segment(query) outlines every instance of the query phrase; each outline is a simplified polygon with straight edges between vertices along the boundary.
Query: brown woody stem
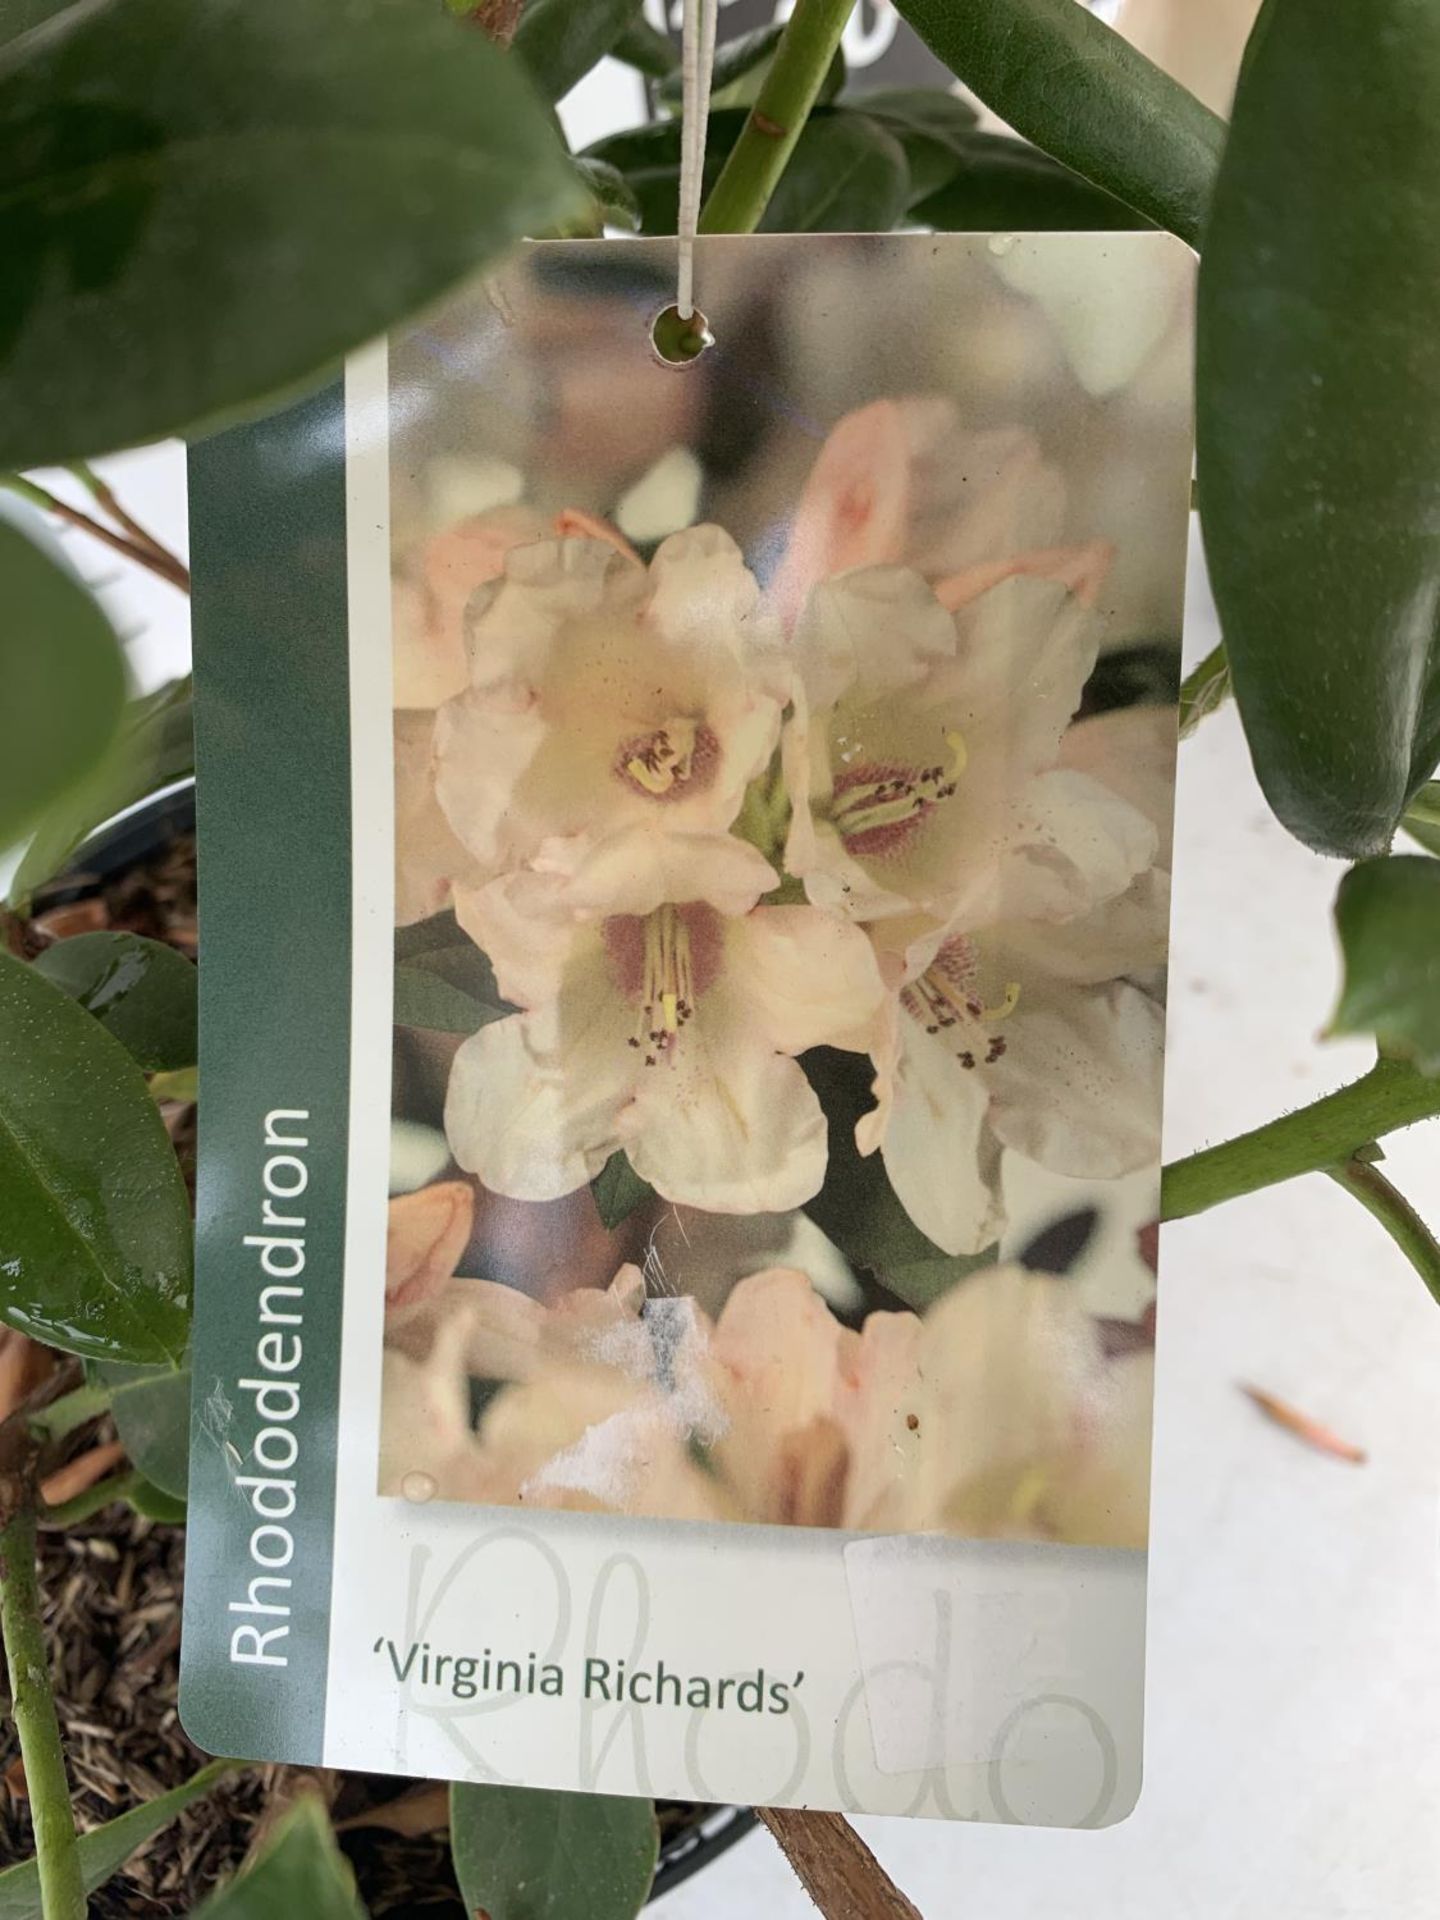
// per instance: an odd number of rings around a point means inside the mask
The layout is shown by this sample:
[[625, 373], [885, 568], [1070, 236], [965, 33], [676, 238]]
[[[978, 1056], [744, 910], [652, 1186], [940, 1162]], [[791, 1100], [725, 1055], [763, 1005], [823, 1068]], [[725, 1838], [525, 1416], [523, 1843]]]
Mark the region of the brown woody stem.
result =
[[768, 1828], [825, 1920], [923, 1920], [918, 1910], [896, 1885], [847, 1820], [837, 1813], [781, 1808], [757, 1808], [758, 1819]]

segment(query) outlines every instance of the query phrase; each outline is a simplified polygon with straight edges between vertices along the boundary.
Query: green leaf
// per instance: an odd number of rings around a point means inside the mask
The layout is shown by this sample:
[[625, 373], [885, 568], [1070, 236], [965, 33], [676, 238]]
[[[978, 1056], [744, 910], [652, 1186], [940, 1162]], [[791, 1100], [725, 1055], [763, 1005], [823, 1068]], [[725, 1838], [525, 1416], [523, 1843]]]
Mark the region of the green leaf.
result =
[[132, 1510], [143, 1517], [168, 1525], [184, 1525], [188, 1517], [187, 1502], [163, 1491], [137, 1473], [132, 1478], [124, 1493], [124, 1498]]
[[902, 146], [890, 132], [863, 116], [841, 109], [815, 112], [808, 121], [765, 211], [760, 230], [767, 232], [889, 232], [903, 217], [909, 197], [909, 175]]
[[[671, 118], [602, 138], [586, 149], [582, 157], [612, 166], [624, 179], [639, 208], [642, 233], [646, 235], [674, 234], [677, 222], [681, 132], [679, 120]], [[742, 110], [732, 109], [714, 112], [709, 120], [704, 173], [706, 193], [714, 182], [747, 117]]]
[[545, 98], [555, 103], [564, 97], [602, 58], [609, 54], [639, 15], [640, 0], [527, 0], [512, 45]]
[[1225, 122], [1074, 0], [899, 0], [897, 9], [941, 60], [1016, 133], [1193, 246], [1197, 244], [1225, 136]]
[[1233, 689], [1228, 658], [1222, 641], [1186, 677], [1181, 686], [1179, 696], [1179, 736], [1183, 739], [1188, 737], [1208, 715], [1223, 706], [1232, 695]]
[[451, 1848], [466, 1911], [486, 1914], [490, 1920], [635, 1920], [650, 1893], [658, 1852], [658, 1828], [653, 1805], [647, 1800], [491, 1785], [455, 1784], [451, 1789]]
[[601, 217], [600, 224], [620, 228], [630, 233], [638, 232], [640, 224], [640, 209], [634, 193], [618, 170], [599, 160], [579, 159], [575, 163], [587, 191], [592, 195]]
[[119, 1436], [133, 1465], [162, 1493], [181, 1500], [187, 1498], [190, 1418], [191, 1376], [189, 1366], [157, 1368], [102, 1364], [97, 1371], [111, 1392], [111, 1408]]
[[0, 955], [0, 1319], [56, 1347], [97, 1358], [153, 1362], [179, 1359], [188, 1329], [192, 1252], [189, 1201], [171, 1143], [143, 1078], [120, 1043], [34, 968]]
[[317, 1798], [308, 1793], [277, 1825], [259, 1856], [194, 1912], [193, 1920], [366, 1920], [366, 1911], [356, 1892], [353, 1871], [338, 1846], [325, 1811]]
[[[711, 108], [754, 105], [784, 31], [784, 23], [760, 26], [717, 47], [711, 85]], [[837, 51], [823, 81], [818, 98], [823, 105], [833, 99], [845, 84], [846, 70], [843, 53]], [[672, 110], [678, 110], [682, 97], [682, 77], [677, 70], [658, 89], [660, 101]]]
[[[119, 1872], [128, 1860], [191, 1804], [207, 1795], [219, 1780], [236, 1769], [235, 1760], [219, 1759], [202, 1768], [188, 1780], [78, 1838], [80, 1865], [87, 1893], [94, 1893]], [[42, 1920], [42, 1905], [37, 1864], [32, 1858], [0, 1872], [0, 1920]]]
[[518, 62], [439, 8], [402, 0], [109, 0], [71, 8], [51, 27], [0, 50], [0, 198], [6, 229], [0, 260], [0, 466], [22, 469], [224, 422], [332, 369], [342, 354], [442, 293], [524, 233], [561, 223], [581, 198], [552, 126]]
[[194, 772], [191, 682], [187, 676], [134, 701], [125, 708], [115, 737], [101, 760], [63, 800], [45, 811], [10, 886], [10, 905], [18, 907], [63, 868], [76, 848], [92, 831], [149, 794]]
[[1275, 814], [1307, 846], [1352, 858], [1383, 851], [1411, 798], [1440, 761], [1440, 363], [1435, 344], [1440, 301], [1440, 115], [1440, 10], [1428, 0], [1376, 0], [1362, 9], [1270, 0], [1251, 39], [1207, 235], [1199, 283], [1197, 360], [1199, 501], [1206, 549], [1236, 694], [1258, 777]]
[[1356, 865], [1341, 879], [1334, 915], [1343, 958], [1343, 985], [1329, 1031], [1336, 1034], [1373, 1034], [1386, 1055], [1410, 1061], [1425, 1075], [1440, 1075], [1440, 863], [1422, 854], [1377, 857]]
[[1136, 229], [1150, 224], [1127, 205], [1024, 141], [974, 130], [952, 136], [948, 150], [955, 164], [941, 189], [911, 204], [911, 218], [942, 231], [983, 231], [989, 229], [1019, 231]]
[[855, 1267], [864, 1269], [904, 1302], [919, 1312], [977, 1269], [993, 1263], [998, 1253], [993, 1247], [977, 1257], [949, 1256], [938, 1248], [912, 1223], [890, 1185], [879, 1153], [862, 1158], [854, 1143], [855, 1122], [872, 1105], [870, 1061], [859, 1055], [821, 1047], [806, 1054], [801, 1062], [824, 1108], [828, 1125], [829, 1152], [824, 1185], [804, 1210]]
[[617, 1149], [590, 1183], [602, 1223], [607, 1230], [614, 1230], [644, 1201], [653, 1197], [654, 1191], [650, 1184], [635, 1173], [624, 1150]]
[[0, 851], [12, 844], [45, 808], [64, 797], [102, 758], [119, 725], [125, 697], [125, 673], [121, 650], [106, 617], [80, 583], [7, 521], [0, 520], [0, 819]]
[[36, 968], [88, 1011], [123, 1045], [145, 1072], [166, 1072], [194, 1065], [197, 1054], [197, 967], [172, 948], [132, 933], [107, 931], [78, 935], [56, 942], [36, 959]]
[[1432, 855], [1440, 855], [1440, 782], [1430, 782], [1417, 793], [1406, 810], [1401, 823], [1405, 831]]
[[397, 961], [394, 973], [394, 1024], [467, 1035], [517, 1010], [500, 995], [490, 963], [483, 952], [462, 934], [454, 945], [436, 947], [409, 960]]
[[977, 112], [968, 102], [951, 92], [922, 88], [896, 88], [853, 94], [841, 103], [876, 121], [901, 140], [911, 175], [912, 203], [929, 196], [952, 179], [967, 157], [960, 143], [974, 128]]
[[681, 65], [679, 51], [668, 35], [653, 26], [640, 14], [625, 28], [610, 50], [611, 56], [653, 80], [664, 80]]
[[0, 0], [0, 47], [62, 12], [75, 0]]

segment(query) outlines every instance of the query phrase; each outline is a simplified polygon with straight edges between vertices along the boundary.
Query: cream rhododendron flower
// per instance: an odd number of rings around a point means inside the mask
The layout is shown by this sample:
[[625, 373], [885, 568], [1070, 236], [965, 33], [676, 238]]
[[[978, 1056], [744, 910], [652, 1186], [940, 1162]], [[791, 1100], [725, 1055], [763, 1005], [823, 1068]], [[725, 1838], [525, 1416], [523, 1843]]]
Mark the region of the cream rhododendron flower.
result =
[[434, 780], [434, 716], [430, 711], [396, 711], [393, 722], [394, 764], [395, 925], [406, 926], [442, 911], [449, 901], [455, 882], [474, 875], [473, 862], [451, 829], [436, 800]]
[[[858, 1332], [841, 1325], [799, 1272], [775, 1268], [738, 1283], [714, 1325], [686, 1298], [646, 1300], [638, 1270], [624, 1268], [607, 1293], [576, 1293], [551, 1310], [487, 1282], [457, 1282], [444, 1297], [423, 1354], [387, 1353], [386, 1392], [426, 1425], [391, 1450], [383, 1490], [396, 1491], [407, 1470], [434, 1474], [442, 1498], [489, 1497], [535, 1506], [886, 1531], [936, 1529], [967, 1535], [1139, 1546], [1146, 1540], [1150, 1360], [1144, 1351], [1107, 1359], [1099, 1329], [1066, 1282], [1003, 1267], [972, 1275], [925, 1313], [872, 1313]], [[471, 1435], [464, 1415], [470, 1378], [504, 1382]]]
[[1052, 765], [1095, 658], [1096, 630], [1084, 604], [1064, 581], [1016, 573], [983, 590], [953, 615], [915, 573], [883, 566], [855, 572], [817, 586], [795, 631], [801, 681], [785, 736], [784, 763], [793, 812], [784, 860], [814, 903], [864, 921], [918, 913], [940, 926], [960, 912], [978, 913], [1016, 827], [1017, 809], [1031, 780]]
[[898, 944], [914, 923], [895, 928], [903, 982], [876, 1032], [876, 1107], [861, 1118], [855, 1134], [862, 1153], [882, 1150], [889, 1182], [917, 1227], [948, 1253], [978, 1252], [997, 1238], [1005, 1222], [1000, 1202], [1000, 1149], [1005, 1145], [1059, 1173], [1113, 1179], [1158, 1158], [1163, 1064], [1163, 1012], [1141, 981], [1164, 960], [1169, 890], [1155, 864], [1161, 847], [1154, 819], [1087, 773], [1062, 767], [1032, 781], [1018, 809], [1015, 833], [995, 871], [981, 912]]
[[797, 1206], [819, 1190], [826, 1162], [826, 1121], [795, 1055], [821, 1044], [860, 1048], [883, 1003], [884, 987], [872, 947], [859, 930], [807, 906], [759, 906], [777, 877], [755, 848], [728, 835], [654, 836], [643, 826], [604, 841], [567, 869], [516, 874], [456, 896], [460, 922], [490, 956], [501, 992], [526, 1011], [489, 1025], [461, 1045], [452, 1069], [444, 1124], [457, 1160], [493, 1191], [520, 1199], [556, 1199], [592, 1178], [616, 1149], [624, 1147], [636, 1172], [668, 1199], [719, 1212], [772, 1212]]
[[468, 516], [418, 545], [412, 560], [395, 574], [392, 595], [393, 704], [399, 709], [433, 709], [463, 690], [467, 682], [463, 619], [472, 594], [502, 573], [506, 554], [515, 546], [540, 540], [553, 530], [541, 513], [521, 505]]
[[1088, 564], [1089, 548], [1057, 546], [1063, 520], [1064, 490], [1059, 474], [1043, 460], [1034, 438], [1018, 428], [966, 433], [953, 402], [937, 395], [875, 401], [842, 417], [827, 435], [802, 490], [785, 550], [767, 594], [770, 601], [791, 625], [818, 582], [863, 567], [900, 563], [927, 579], [944, 605], [955, 607], [1012, 572], [1062, 577]]
[[435, 784], [435, 709], [465, 689], [469, 678], [464, 638], [466, 615], [473, 597], [503, 573], [506, 557], [515, 547], [556, 538], [603, 540], [634, 558], [627, 544], [604, 523], [571, 508], [549, 519], [532, 509], [515, 505], [466, 518], [421, 544], [409, 564], [394, 578], [392, 598], [392, 653], [395, 763], [395, 919], [402, 926], [443, 910], [456, 880], [475, 877], [474, 861], [454, 833], [437, 800]]
[[[402, 1323], [385, 1353], [381, 1492], [683, 1518], [739, 1518], [725, 1494], [691, 1457], [690, 1440], [713, 1432], [721, 1415], [703, 1371], [704, 1340], [693, 1304], [682, 1299], [653, 1303], [642, 1321], [645, 1287], [638, 1269], [626, 1266], [606, 1291], [576, 1291], [547, 1308], [512, 1289], [486, 1281], [455, 1281], [418, 1316]], [[470, 1426], [470, 1380], [522, 1382], [497, 1398], [477, 1435]]]
[[770, 761], [788, 688], [775, 623], [759, 609], [759, 589], [729, 535], [704, 525], [664, 540], [648, 566], [600, 540], [562, 539], [512, 548], [490, 592], [471, 603], [467, 629], [469, 680], [465, 691], [442, 708], [437, 725], [438, 795], [452, 827], [488, 878], [534, 860], [551, 839], [596, 841], [633, 827], [671, 834], [727, 831], [739, 810], [747, 785]]

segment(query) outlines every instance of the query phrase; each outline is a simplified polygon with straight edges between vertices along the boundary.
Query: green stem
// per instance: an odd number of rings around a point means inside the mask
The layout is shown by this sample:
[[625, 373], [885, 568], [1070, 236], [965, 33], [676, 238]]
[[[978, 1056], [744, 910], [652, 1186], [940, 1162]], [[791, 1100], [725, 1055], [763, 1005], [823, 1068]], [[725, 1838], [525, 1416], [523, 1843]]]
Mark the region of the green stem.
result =
[[1179, 692], [1179, 732], [1182, 739], [1188, 737], [1206, 716], [1217, 710], [1232, 697], [1233, 689], [1228, 659], [1223, 640], [1201, 661], [1183, 681]]
[[1249, 1133], [1169, 1165], [1163, 1172], [1161, 1218], [1168, 1221], [1194, 1215], [1232, 1198], [1277, 1184], [1308, 1172], [1327, 1171], [1351, 1159], [1361, 1147], [1389, 1133], [1440, 1113], [1440, 1079], [1428, 1078], [1401, 1061], [1382, 1059], [1361, 1079], [1303, 1109], [1281, 1117]]
[[44, 1920], [86, 1920], [87, 1902], [62, 1744], [45, 1649], [35, 1557], [36, 1542], [34, 1513], [26, 1504], [0, 1532], [0, 1626], [10, 1678], [13, 1716], [19, 1739], [32, 1815]]
[[66, 1501], [44, 1507], [40, 1517], [47, 1526], [65, 1527], [86, 1519], [110, 1504], [126, 1497], [133, 1488], [140, 1484], [142, 1477], [137, 1470], [129, 1469], [122, 1473], [103, 1479]]
[[105, 1414], [111, 1407], [111, 1393], [109, 1388], [99, 1383], [86, 1383], [48, 1405], [30, 1414], [27, 1422], [36, 1440], [53, 1444], [63, 1439], [84, 1424]]
[[1372, 1162], [1353, 1158], [1328, 1170], [1331, 1177], [1379, 1221], [1414, 1268], [1433, 1299], [1440, 1305], [1440, 1243], [1414, 1208]]
[[755, 232], [818, 97], [855, 0], [799, 0], [778, 45], [758, 97], [703, 210], [698, 229], [706, 234]]

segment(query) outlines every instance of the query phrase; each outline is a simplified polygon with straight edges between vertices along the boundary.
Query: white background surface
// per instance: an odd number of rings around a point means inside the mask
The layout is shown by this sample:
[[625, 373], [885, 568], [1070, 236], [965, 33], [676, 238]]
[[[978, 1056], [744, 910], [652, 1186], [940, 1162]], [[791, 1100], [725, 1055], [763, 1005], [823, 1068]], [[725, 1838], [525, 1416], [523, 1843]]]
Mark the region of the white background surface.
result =
[[[1420, 1920], [1440, 1906], [1440, 1668], [1435, 1629], [1436, 1409], [1440, 1404], [1440, 1314], [1378, 1226], [1339, 1190], [1317, 1175], [1165, 1229], [1161, 1254], [1156, 1466], [1153, 1495], [1146, 1784], [1137, 1813], [1117, 1828], [1087, 1834], [865, 1818], [856, 1824], [928, 1920]], [[1316, 1043], [1333, 999], [1336, 967], [1327, 911], [1341, 868], [1304, 853], [1267, 815], [1232, 710], [1208, 720], [1181, 752], [1165, 1153], [1169, 1159], [1308, 1101], [1366, 1067], [1366, 1047]], [[660, 1904], [656, 1920], [799, 1920], [813, 1911], [768, 1837], [757, 1833]], [[183, 668], [188, 647], [184, 602], [163, 583], [130, 580], [107, 596], [128, 628], [144, 622], [131, 653], [146, 686]], [[185, 545], [182, 456], [167, 447], [106, 464], [125, 502], [175, 547]], [[1270, 1387], [1369, 1450], [1368, 1464], [1355, 1467], [1315, 1453], [1263, 1420], [1238, 1389], [1241, 1379]], [[1433, 1218], [1440, 1214], [1436, 1127], [1392, 1138], [1388, 1169]], [[1192, 660], [1214, 643], [1214, 620], [1196, 563], [1186, 643]], [[116, 570], [83, 536], [66, 536], [67, 548], [92, 579]]]

